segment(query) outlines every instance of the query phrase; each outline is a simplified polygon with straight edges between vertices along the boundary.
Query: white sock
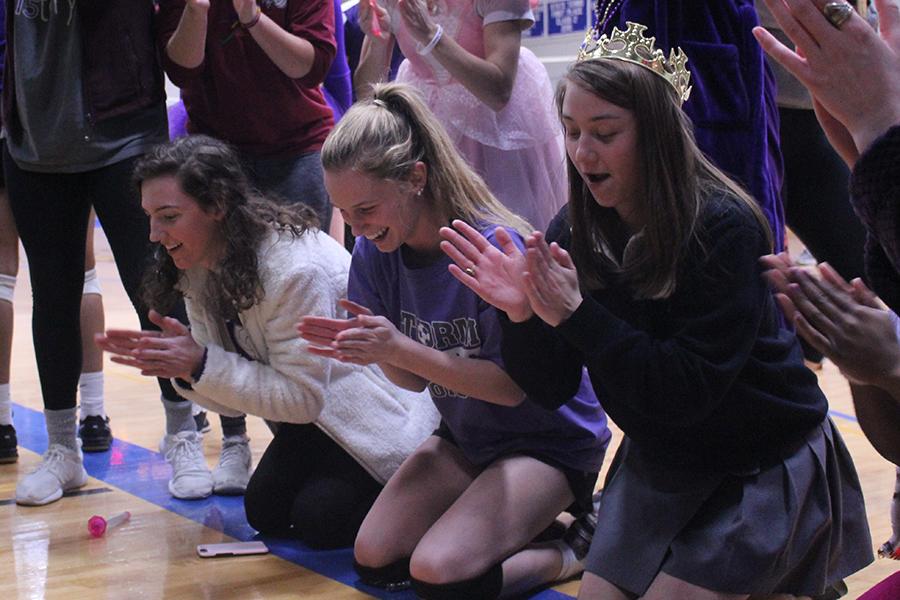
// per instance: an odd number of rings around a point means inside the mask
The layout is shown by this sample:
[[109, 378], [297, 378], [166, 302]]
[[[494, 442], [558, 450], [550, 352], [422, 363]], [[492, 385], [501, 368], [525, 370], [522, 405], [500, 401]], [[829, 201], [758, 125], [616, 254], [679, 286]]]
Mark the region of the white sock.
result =
[[80, 418], [83, 419], [89, 416], [96, 416], [105, 417], [106, 415], [104, 408], [104, 377], [102, 371], [88, 373], [81, 373], [79, 380], [80, 408]]
[[578, 560], [573, 549], [566, 543], [562, 540], [556, 540], [550, 543], [561, 553], [562, 564], [560, 572], [555, 581], [564, 581], [573, 577], [583, 572], [584, 568], [583, 564]]
[[12, 405], [10, 393], [10, 383], [0, 384], [0, 425], [12, 425]]

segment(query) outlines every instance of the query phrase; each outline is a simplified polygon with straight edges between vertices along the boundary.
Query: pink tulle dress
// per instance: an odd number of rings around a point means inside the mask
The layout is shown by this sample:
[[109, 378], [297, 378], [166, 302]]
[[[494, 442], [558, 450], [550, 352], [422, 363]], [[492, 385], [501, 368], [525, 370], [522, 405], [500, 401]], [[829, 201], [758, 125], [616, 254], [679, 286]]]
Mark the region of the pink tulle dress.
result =
[[[516, 78], [509, 104], [496, 113], [450, 76], [432, 55], [421, 56], [417, 51], [418, 42], [405, 30], [395, 0], [388, 0], [384, 5], [389, 11], [397, 42], [406, 57], [399, 70], [397, 81], [408, 83], [420, 90], [429, 106], [447, 130], [460, 152], [485, 180], [491, 190], [505, 206], [530, 222], [535, 228], [544, 229], [566, 200], [567, 191], [563, 141], [554, 103], [552, 87], [545, 68], [530, 50], [521, 47]], [[528, 0], [435, 0], [432, 18], [444, 28], [443, 36], [451, 36], [466, 50], [478, 57], [484, 57], [483, 28], [487, 24], [509, 20], [534, 21]]]

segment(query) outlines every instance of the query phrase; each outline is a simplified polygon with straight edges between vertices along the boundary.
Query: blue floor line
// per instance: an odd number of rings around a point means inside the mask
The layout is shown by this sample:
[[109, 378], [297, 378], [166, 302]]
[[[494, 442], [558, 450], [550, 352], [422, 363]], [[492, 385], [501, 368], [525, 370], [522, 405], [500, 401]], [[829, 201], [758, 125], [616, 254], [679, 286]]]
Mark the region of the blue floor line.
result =
[[[101, 453], [84, 453], [85, 468], [90, 476], [159, 507], [243, 541], [258, 539], [264, 541], [274, 555], [375, 597], [393, 600], [412, 600], [416, 597], [410, 592], [389, 592], [361, 584], [352, 567], [352, 549], [330, 551], [312, 550], [297, 541], [260, 535], [247, 524], [242, 497], [212, 496], [206, 499], [187, 501], [174, 499], [168, 492], [167, 485], [171, 472], [163, 457], [158, 453], [115, 438], [111, 450]], [[14, 403], [14, 420], [19, 446], [42, 455], [47, 449], [47, 437], [43, 413]], [[549, 588], [533, 596], [533, 600], [552, 600], [567, 599], [572, 597]]]
[[831, 409], [829, 409], [828, 413], [830, 417], [831, 416], [851, 421], [851, 422], [858, 423], [857, 417]]

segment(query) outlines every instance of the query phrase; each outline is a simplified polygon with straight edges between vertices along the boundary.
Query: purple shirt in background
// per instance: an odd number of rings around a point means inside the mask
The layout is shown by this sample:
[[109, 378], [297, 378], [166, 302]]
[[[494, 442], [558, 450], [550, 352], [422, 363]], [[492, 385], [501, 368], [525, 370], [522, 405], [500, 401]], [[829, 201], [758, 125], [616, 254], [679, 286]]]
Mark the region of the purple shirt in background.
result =
[[[497, 310], [455, 279], [447, 269], [450, 259], [445, 256], [424, 267], [408, 268], [402, 257], [411, 251], [406, 247], [390, 253], [381, 253], [370, 240], [360, 237], [356, 239], [349, 279], [348, 299], [370, 308], [375, 314], [385, 316], [405, 335], [422, 344], [455, 355], [489, 360], [503, 367], [500, 354], [501, 332]], [[606, 417], [596, 398], [586, 372], [577, 394], [558, 410], [546, 410], [528, 399], [516, 407], [506, 407], [463, 396], [434, 383], [427, 385], [433, 400], [445, 423], [468, 460], [478, 465], [485, 465], [502, 456], [519, 452], [533, 452], [552, 459], [567, 467], [584, 472], [599, 472], [610, 437]], [[483, 228], [482, 233], [496, 246], [494, 225]], [[515, 231], [508, 230], [521, 247], [521, 238]]]

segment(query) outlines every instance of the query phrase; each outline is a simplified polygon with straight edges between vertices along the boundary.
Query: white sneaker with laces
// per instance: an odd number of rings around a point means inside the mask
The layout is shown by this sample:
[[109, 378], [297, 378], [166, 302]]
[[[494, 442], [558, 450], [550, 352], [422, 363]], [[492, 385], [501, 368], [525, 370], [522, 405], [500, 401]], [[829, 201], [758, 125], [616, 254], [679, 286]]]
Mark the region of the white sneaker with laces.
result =
[[219, 461], [212, 473], [214, 484], [214, 493], [221, 495], [241, 495], [245, 493], [251, 474], [252, 459], [249, 444], [249, 439], [246, 435], [226, 437], [223, 441], [223, 445]]
[[87, 483], [88, 477], [83, 465], [83, 456], [81, 452], [79, 439], [79, 447], [77, 451], [59, 444], [51, 444], [43, 456], [41, 464], [33, 471], [21, 479], [16, 486], [16, 503], [21, 505], [38, 506], [51, 503], [61, 498], [64, 492], [69, 491], [82, 487]]
[[172, 466], [173, 474], [168, 486], [169, 491], [175, 498], [184, 499], [200, 499], [208, 497], [213, 491], [213, 479], [204, 457], [202, 449], [202, 436], [194, 431], [183, 431], [173, 435], [166, 435], [160, 445], [160, 452], [164, 454], [167, 462]]

